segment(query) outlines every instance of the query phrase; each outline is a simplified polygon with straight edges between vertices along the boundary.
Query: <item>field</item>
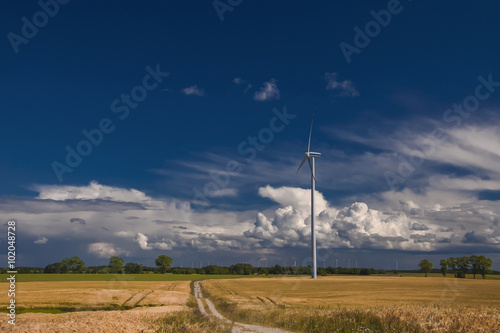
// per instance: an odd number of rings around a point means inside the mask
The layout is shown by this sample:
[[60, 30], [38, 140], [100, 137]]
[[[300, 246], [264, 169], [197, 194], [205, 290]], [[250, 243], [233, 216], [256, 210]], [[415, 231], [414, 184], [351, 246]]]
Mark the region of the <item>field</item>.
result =
[[236, 321], [277, 327], [300, 332], [388, 332], [500, 332], [500, 280], [406, 277], [381, 277], [342, 276], [344, 277], [322, 277], [315, 281], [307, 278], [287, 278], [207, 281], [202, 282], [204, 290], [226, 316]]
[[[213, 301], [224, 316], [238, 322], [278, 327], [294, 332], [500, 332], [500, 279], [462, 279], [414, 276], [330, 276], [312, 280], [308, 277], [255, 277], [234, 279], [235, 276], [179, 275], [161, 275], [139, 274], [135, 275], [45, 274], [19, 275], [16, 288], [17, 326], [13, 330], [5, 319], [0, 322], [0, 331], [27, 332], [95, 332], [97, 323], [101, 332], [231, 332], [231, 325], [205, 319], [195, 310], [196, 302], [192, 296], [191, 281], [201, 280], [204, 294]], [[7, 293], [0, 293], [0, 304], [8, 304]]]
[[[180, 274], [102, 274], [17, 274], [16, 276], [17, 282], [53, 281], [195, 281], [207, 279], [229, 279], [241, 277], [242, 276], [230, 275], [220, 275]], [[0, 274], [0, 284], [7, 281], [8, 274]]]
[[[103, 332], [112, 331], [136, 331], [154, 329], [154, 322], [160, 320], [167, 312], [187, 310], [187, 303], [189, 298], [190, 286], [188, 281], [166, 281], [158, 282], [136, 281], [89, 281], [85, 282], [65, 281], [43, 282], [18, 282], [16, 287], [17, 317], [16, 331], [37, 332], [64, 331], [73, 326], [83, 332], [95, 330], [95, 323], [101, 323]], [[8, 331], [9, 326], [4, 319], [0, 324], [0, 331]], [[7, 304], [8, 300], [7, 293], [1, 293], [0, 298], [1, 304]], [[50, 312], [48, 313], [22, 313], [23, 309], [32, 312]], [[62, 311], [72, 313], [55, 314]], [[96, 311], [98, 310], [116, 310], [114, 311]]]

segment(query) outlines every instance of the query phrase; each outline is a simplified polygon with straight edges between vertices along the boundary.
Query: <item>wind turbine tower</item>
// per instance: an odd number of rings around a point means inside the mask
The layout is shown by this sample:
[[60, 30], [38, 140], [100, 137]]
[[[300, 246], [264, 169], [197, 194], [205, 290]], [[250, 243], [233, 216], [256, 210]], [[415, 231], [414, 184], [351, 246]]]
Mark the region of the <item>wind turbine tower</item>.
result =
[[304, 158], [301, 163], [296, 173], [298, 173], [303, 164], [308, 160], [311, 172], [311, 237], [312, 259], [312, 269], [311, 276], [313, 280], [317, 278], [316, 240], [315, 223], [314, 200], [315, 192], [315, 182], [316, 184], [315, 175], [315, 158], [320, 158], [322, 153], [315, 152], [311, 152], [310, 149], [312, 130], [314, 118], [314, 113], [313, 115], [311, 123], [309, 139], [308, 144], [308, 148]]

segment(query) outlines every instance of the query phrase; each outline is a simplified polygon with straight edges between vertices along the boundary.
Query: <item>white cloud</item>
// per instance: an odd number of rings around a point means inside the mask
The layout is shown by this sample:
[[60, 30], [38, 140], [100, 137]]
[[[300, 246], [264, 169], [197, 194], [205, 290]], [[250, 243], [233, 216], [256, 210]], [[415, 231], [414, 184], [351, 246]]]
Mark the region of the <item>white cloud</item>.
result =
[[38, 185], [34, 187], [39, 193], [37, 199], [47, 199], [60, 201], [63, 200], [70, 200], [74, 199], [79, 200], [94, 200], [98, 199], [121, 202], [135, 202], [142, 203], [147, 201], [147, 197], [144, 193], [134, 189], [126, 189], [107, 186], [98, 184], [96, 181], [92, 181], [88, 186], [71, 186], [49, 185]]
[[[269, 198], [285, 207], [288, 206], [292, 206], [301, 211], [306, 212], [310, 210], [310, 206], [311, 190], [307, 189], [287, 187], [274, 188], [268, 185], [265, 187], [261, 187], [258, 192], [261, 197]], [[328, 205], [322, 194], [316, 190], [315, 195], [315, 210], [319, 212], [326, 209]]]
[[196, 85], [195, 85], [182, 89], [182, 91], [185, 95], [204, 96], [204, 90], [200, 88]]
[[117, 231], [119, 232], [115, 232], [115, 235], [119, 237], [126, 238], [130, 238], [135, 236], [135, 233], [131, 231]]
[[[316, 194], [317, 203], [316, 209], [317, 237], [319, 246], [323, 248], [365, 248], [411, 250], [429, 250], [437, 247], [435, 238], [424, 239], [418, 236], [411, 237], [415, 224], [409, 216], [402, 212], [382, 212], [368, 207], [366, 203], [358, 202], [352, 204], [339, 210], [330, 206], [321, 193]], [[259, 195], [269, 198], [281, 205], [270, 217], [262, 213], [257, 214], [253, 227], [247, 230], [244, 235], [258, 240], [263, 247], [268, 246], [280, 247], [291, 246], [309, 246], [310, 238], [310, 190], [288, 187], [275, 188], [268, 186], [259, 189]]]
[[131, 253], [130, 252], [119, 248], [114, 245], [115, 244], [104, 242], [97, 242], [88, 245], [88, 252], [96, 255], [103, 258], [108, 258], [114, 256], [118, 256], [124, 254], [127, 256]]
[[246, 81], [238, 77], [236, 78], [234, 78], [233, 81], [235, 84], [239, 85], [245, 82]]
[[276, 84], [276, 80], [272, 78], [269, 82], [264, 82], [264, 84], [259, 91], [255, 92], [254, 97], [255, 100], [259, 101], [278, 100], [280, 97], [280, 92]]
[[173, 242], [170, 241], [170, 245], [165, 242], [148, 243], [148, 237], [142, 233], [138, 233], [136, 238], [136, 242], [138, 243], [140, 248], [143, 250], [150, 250], [155, 249], [164, 250], [168, 250], [172, 249]]
[[211, 195], [213, 197], [228, 197], [226, 196], [232, 197], [237, 196], [238, 190], [233, 188], [223, 188], [225, 189], [220, 189], [212, 192]]
[[354, 97], [359, 96], [359, 93], [354, 86], [351, 80], [347, 80], [341, 81], [338, 80], [338, 74], [334, 72], [332, 73], [325, 73], [325, 80], [327, 83], [326, 90], [339, 90], [338, 96], [347, 97]]
[[45, 237], [41, 237], [35, 241], [34, 240], [34, 244], [46, 244], [48, 241], [49, 240]]

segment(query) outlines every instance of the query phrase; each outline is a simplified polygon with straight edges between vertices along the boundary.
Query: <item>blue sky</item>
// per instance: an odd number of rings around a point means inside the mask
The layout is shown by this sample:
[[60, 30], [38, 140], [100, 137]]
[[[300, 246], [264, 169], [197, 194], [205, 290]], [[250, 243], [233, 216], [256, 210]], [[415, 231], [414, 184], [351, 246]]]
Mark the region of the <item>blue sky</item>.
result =
[[295, 175], [306, 148], [311, 115], [316, 110], [312, 148], [323, 153], [317, 164], [320, 257], [329, 265], [358, 261], [359, 266], [392, 268], [397, 257], [401, 268], [415, 268], [420, 258], [429, 258], [437, 265], [440, 258], [456, 255], [484, 254], [494, 259], [495, 268], [500, 257], [500, 176], [497, 165], [500, 160], [499, 104], [500, 87], [498, 3], [482, 2], [361, 1], [316, 3], [294, 1], [116, 2], [92, 5], [75, 1], [3, 1], [0, 24], [5, 37], [2, 46], [0, 182], [0, 210], [5, 221], [15, 219], [19, 224], [18, 247], [20, 265], [42, 265], [61, 260], [61, 253], [80, 256], [89, 264], [105, 264], [111, 255], [146, 264], [161, 253], [174, 257], [174, 264], [250, 262], [255, 265], [260, 257], [271, 263], [307, 263], [309, 252], [309, 178], [306, 169]]

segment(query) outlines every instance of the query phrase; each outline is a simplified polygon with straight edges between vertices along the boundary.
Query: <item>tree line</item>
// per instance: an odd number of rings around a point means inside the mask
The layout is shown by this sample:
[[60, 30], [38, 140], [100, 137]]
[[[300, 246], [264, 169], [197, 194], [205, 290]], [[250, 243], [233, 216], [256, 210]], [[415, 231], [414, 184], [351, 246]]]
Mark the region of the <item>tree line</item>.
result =
[[[482, 256], [473, 255], [469, 257], [465, 256], [463, 257], [451, 257], [447, 259], [440, 259], [440, 271], [444, 278], [449, 273], [453, 274], [455, 278], [465, 278], [467, 273], [472, 273], [475, 280], [476, 275], [479, 274], [485, 279], [486, 275], [491, 273], [492, 259]], [[425, 273], [426, 278], [428, 273], [433, 269], [433, 264], [426, 259], [424, 259], [419, 263], [420, 271]]]
[[165, 274], [169, 270], [173, 260], [169, 257], [165, 255], [160, 255], [155, 261], [156, 268], [145, 267], [142, 265], [132, 262], [130, 262], [124, 265], [124, 261], [122, 258], [115, 256], [111, 257], [108, 266], [97, 266], [85, 267], [85, 263], [78, 257], [64, 258], [59, 262], [47, 265], [42, 272], [50, 274], [53, 273], [57, 274], [74, 273], [94, 273], [101, 274], [114, 273], [139, 274], [144, 272], [159, 273]]
[[[234, 264], [228, 267], [224, 266], [208, 265], [201, 268], [171, 267], [172, 259], [164, 255], [160, 255], [155, 261], [156, 267], [148, 267], [132, 262], [125, 264], [122, 258], [114, 256], [109, 259], [109, 264], [104, 266], [94, 266], [86, 267], [83, 261], [78, 257], [64, 258], [59, 262], [47, 265], [43, 270], [43, 273], [62, 273], [87, 273], [94, 274], [123, 273], [130, 274], [153, 273], [192, 274], [227, 275], [279, 275], [283, 274], [290, 275], [311, 275], [311, 266], [284, 266], [278, 265], [267, 267], [255, 267], [247, 263], [240, 263]], [[349, 275], [368, 275], [379, 274], [384, 275], [391, 272], [382, 269], [378, 270], [371, 268], [318, 267], [318, 275], [346, 274]]]

